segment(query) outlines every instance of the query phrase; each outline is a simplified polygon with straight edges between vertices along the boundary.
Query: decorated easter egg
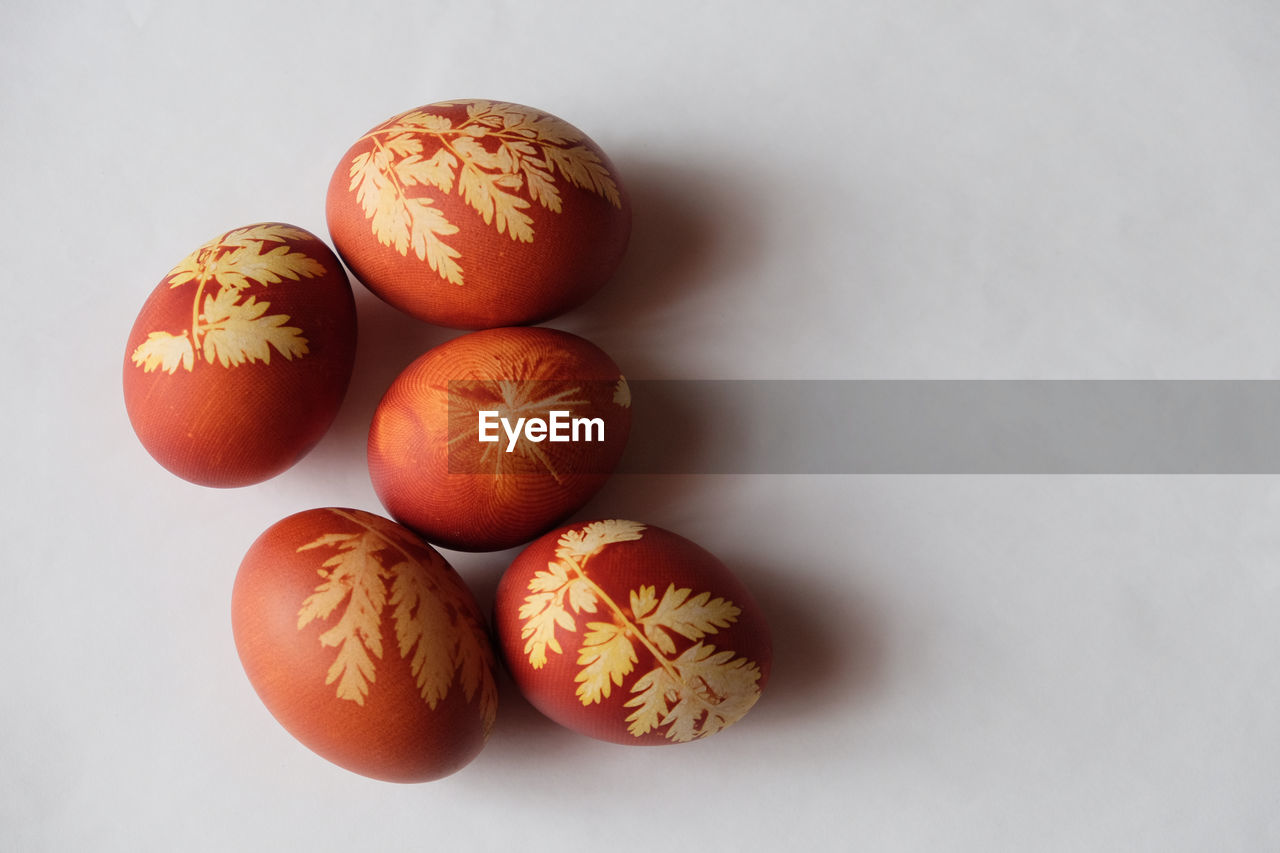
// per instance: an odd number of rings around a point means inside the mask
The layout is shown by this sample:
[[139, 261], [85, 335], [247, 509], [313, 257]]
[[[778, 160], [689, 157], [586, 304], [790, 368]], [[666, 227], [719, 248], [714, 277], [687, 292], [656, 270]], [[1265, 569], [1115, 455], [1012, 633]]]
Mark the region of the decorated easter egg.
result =
[[357, 277], [384, 301], [422, 320], [452, 328], [477, 329], [541, 322], [578, 305], [595, 293], [614, 272], [626, 248], [631, 226], [630, 204], [612, 162], [583, 132], [549, 113], [516, 104], [484, 100], [460, 100], [430, 104], [398, 115], [369, 130], [346, 152], [332, 176], [327, 197], [327, 220], [336, 249]]
[[391, 516], [438, 545], [460, 550], [500, 550], [532, 540], [581, 507], [602, 486], [620, 459], [630, 428], [630, 391], [616, 364], [594, 344], [569, 333], [544, 328], [518, 327], [473, 332], [439, 345], [410, 364], [391, 385], [375, 411], [368, 439], [368, 462], [375, 491]]
[[574, 524], [546, 534], [525, 548], [501, 579], [496, 596], [494, 621], [501, 654], [520, 692], [545, 715], [575, 732], [615, 743], [645, 745], [689, 742], [716, 733], [742, 718], [759, 698], [769, 676], [772, 655], [770, 633], [762, 612], [743, 585], [716, 557], [692, 542], [666, 530], [617, 519]]
[[123, 368], [124, 397], [131, 424], [146, 450], [170, 472], [197, 484], [222, 487], [241, 486], [265, 480], [289, 468], [317, 443], [334, 419], [346, 391], [354, 361], [357, 322], [350, 284], [336, 256], [321, 240], [301, 228], [279, 223], [262, 223], [228, 231], [193, 251], [160, 281], [140, 311], [128, 339]]
[[455, 772], [479, 754], [493, 723], [496, 706], [493, 656], [481, 614], [468, 588], [444, 559], [410, 531], [382, 517], [354, 509], [324, 508], [294, 514], [270, 527], [250, 546], [235, 580], [232, 599], [232, 624], [237, 650], [249, 680], [266, 707], [285, 729], [317, 754], [353, 772], [385, 781], [414, 782], [433, 780]]

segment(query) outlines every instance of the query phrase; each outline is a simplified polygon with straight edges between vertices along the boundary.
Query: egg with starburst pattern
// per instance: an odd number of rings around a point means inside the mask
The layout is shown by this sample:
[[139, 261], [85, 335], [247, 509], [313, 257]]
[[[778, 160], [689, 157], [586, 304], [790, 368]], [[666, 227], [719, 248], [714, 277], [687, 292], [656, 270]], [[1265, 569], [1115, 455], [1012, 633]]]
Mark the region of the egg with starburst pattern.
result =
[[442, 547], [473, 551], [499, 550], [529, 541], [579, 509], [604, 484], [620, 460], [631, 427], [630, 390], [616, 363], [595, 344], [566, 332], [536, 327], [515, 327], [468, 333], [431, 349], [407, 367], [392, 384], [375, 410], [368, 438], [368, 465], [376, 493], [391, 516]]

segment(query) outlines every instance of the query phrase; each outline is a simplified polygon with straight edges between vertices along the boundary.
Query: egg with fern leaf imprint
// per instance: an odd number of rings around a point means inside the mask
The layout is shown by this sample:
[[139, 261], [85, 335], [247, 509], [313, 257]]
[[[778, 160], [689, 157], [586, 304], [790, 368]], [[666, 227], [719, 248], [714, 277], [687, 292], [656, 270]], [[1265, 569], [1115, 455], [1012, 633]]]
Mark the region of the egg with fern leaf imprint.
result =
[[139, 312], [127, 341], [123, 367], [123, 392], [129, 419], [141, 443], [157, 462], [176, 475], [199, 485], [234, 488], [266, 480], [291, 467], [319, 441], [337, 414], [353, 370], [356, 336], [356, 313], [349, 281], [336, 256], [318, 237], [296, 226], [270, 221], [230, 230], [193, 251], [159, 282]]
[[631, 205], [616, 168], [597, 145], [573, 125], [541, 110], [508, 102], [474, 99], [438, 102], [404, 112], [372, 128], [352, 145], [333, 172], [326, 200], [327, 222], [337, 251], [359, 280], [386, 302], [424, 321], [453, 328], [478, 329], [542, 322], [583, 303], [611, 277], [621, 261], [631, 230]]
[[522, 695], [547, 717], [580, 734], [625, 745], [656, 745], [697, 741], [735, 724], [755, 705], [768, 681], [772, 663], [771, 635], [763, 613], [743, 584], [713, 554], [675, 533], [633, 521], [609, 519], [568, 525], [546, 534], [525, 548], [503, 575], [495, 595], [494, 624], [501, 656]]
[[236, 575], [232, 596], [232, 626], [236, 647], [249, 681], [271, 714], [295, 738], [322, 757], [350, 771], [384, 781], [417, 782], [436, 780], [457, 771], [479, 755], [492, 727], [496, 711], [495, 662], [485, 622], [471, 592], [443, 557], [406, 528], [378, 515], [348, 508], [318, 508], [294, 514], [269, 527], [249, 548]]

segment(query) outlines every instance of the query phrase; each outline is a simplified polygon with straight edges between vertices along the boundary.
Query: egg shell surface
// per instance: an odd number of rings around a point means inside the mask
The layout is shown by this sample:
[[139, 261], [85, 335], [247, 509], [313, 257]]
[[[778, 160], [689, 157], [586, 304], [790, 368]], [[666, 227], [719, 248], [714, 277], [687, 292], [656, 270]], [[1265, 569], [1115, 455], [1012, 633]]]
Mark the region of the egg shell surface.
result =
[[[369, 434], [368, 459], [374, 490], [391, 516], [440, 546], [467, 551], [501, 550], [530, 541], [580, 508], [604, 485], [622, 455], [631, 426], [630, 391], [614, 360], [589, 341], [565, 332], [537, 327], [518, 327], [472, 332], [441, 344], [414, 361], [393, 382], [375, 411]], [[525, 432], [513, 446], [503, 426], [489, 432], [494, 441], [480, 442], [479, 419], [485, 411], [518, 426], [520, 419], [549, 421], [555, 411], [567, 412], [572, 419], [599, 420], [602, 431], [582, 432], [577, 441], [531, 440]]]
[[497, 711], [493, 653], [483, 619], [470, 591], [444, 558], [402, 526], [380, 516], [354, 509], [322, 508], [294, 514], [270, 527], [251, 545], [236, 576], [232, 597], [232, 626], [237, 649], [249, 681], [271, 714], [298, 740], [325, 759], [358, 774], [393, 782], [421, 782], [445, 777], [467, 764], [482, 750]]
[[123, 392], [130, 423], [144, 447], [167, 470], [196, 484], [218, 487], [244, 486], [266, 480], [293, 466], [319, 441], [336, 416], [351, 377], [356, 343], [356, 313], [349, 281], [337, 257], [319, 238], [300, 228], [282, 223], [261, 223], [229, 231], [197, 248], [159, 282], [141, 309], [129, 335], [123, 365]]
[[429, 104], [393, 117], [362, 135], [341, 159], [332, 176], [326, 202], [327, 221], [336, 249], [359, 280], [386, 302], [426, 322], [459, 329], [479, 329], [541, 322], [573, 308], [592, 296], [616, 270], [626, 249], [631, 227], [631, 205], [616, 169], [599, 147], [574, 126], [541, 110], [495, 100], [459, 100]]

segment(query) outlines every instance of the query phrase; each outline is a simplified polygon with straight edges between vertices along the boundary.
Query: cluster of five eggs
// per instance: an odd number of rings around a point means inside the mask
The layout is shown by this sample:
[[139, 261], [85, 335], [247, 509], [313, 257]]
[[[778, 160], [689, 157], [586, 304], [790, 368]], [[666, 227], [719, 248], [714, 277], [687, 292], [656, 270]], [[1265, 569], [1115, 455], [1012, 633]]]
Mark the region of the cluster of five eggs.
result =
[[[630, 394], [616, 363], [594, 344], [568, 333], [531, 326], [583, 303], [614, 273], [628, 242], [631, 208], [612, 162], [578, 129], [543, 111], [491, 100], [436, 103], [395, 116], [364, 134], [344, 155], [329, 186], [326, 217], [335, 247], [355, 276], [384, 301], [428, 323], [473, 331], [434, 348], [408, 366], [386, 392], [370, 424], [368, 459], [375, 490], [394, 521], [355, 509], [325, 508], [298, 513], [273, 525], [250, 547], [236, 577], [232, 602], [234, 638], [249, 680], [278, 722], [318, 754], [357, 773], [400, 782], [441, 778], [479, 753], [495, 717], [494, 657], [486, 623], [464, 582], [431, 545], [489, 552], [531, 542], [502, 577], [494, 607], [493, 630], [503, 660], [522, 694], [549, 717], [579, 732], [619, 743], [680, 743], [713, 734], [746, 714], [767, 681], [771, 657], [768, 628], [747, 591], [714, 556], [677, 535], [632, 521], [604, 520], [553, 528], [584, 505], [604, 483], [620, 458], [630, 426]], [[262, 223], [228, 231], [195, 250], [162, 279], [140, 311], [125, 349], [124, 390], [128, 415], [143, 446], [170, 472], [198, 484], [229, 488], [263, 481], [291, 467], [317, 443], [336, 415], [352, 373], [356, 335], [355, 305], [343, 265], [321, 239], [290, 224]], [[550, 412], [569, 412], [591, 440], [553, 442], [510, 432], [510, 423]], [[484, 435], [484, 415], [494, 420], [494, 435]]]

